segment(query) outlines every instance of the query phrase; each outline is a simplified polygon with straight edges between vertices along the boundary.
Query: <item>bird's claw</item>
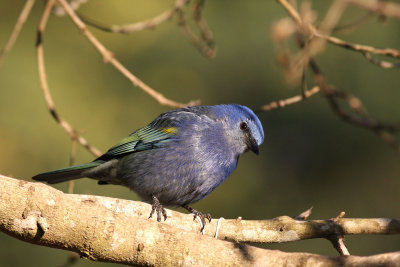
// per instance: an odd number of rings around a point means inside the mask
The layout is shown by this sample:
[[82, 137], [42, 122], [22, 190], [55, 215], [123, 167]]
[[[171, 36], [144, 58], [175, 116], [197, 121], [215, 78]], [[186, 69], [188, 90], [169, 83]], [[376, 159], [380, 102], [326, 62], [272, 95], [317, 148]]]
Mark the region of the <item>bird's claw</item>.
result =
[[201, 223], [201, 231], [202, 233], [204, 229], [206, 224], [206, 220], [205, 220], [206, 218], [209, 222], [210, 223], [212, 218], [210, 214], [208, 213], [204, 214], [186, 205], [184, 206], [182, 206], [194, 215], [194, 219], [192, 220], [196, 220], [196, 218], [199, 218]]
[[211, 215], [208, 213], [204, 214], [195, 210], [195, 212], [191, 212], [194, 214], [194, 219], [192, 220], [194, 220], [198, 217], [200, 218], [203, 223], [205, 223], [205, 219], [207, 219], [210, 223], [211, 221]]
[[205, 229], [206, 221], [205, 219], [208, 219], [209, 223], [211, 223], [211, 215], [208, 213], [204, 214], [200, 212], [196, 211], [191, 213], [195, 214], [194, 215], [194, 219], [192, 220], [196, 220], [197, 216], [201, 221], [201, 225], [202, 223], [201, 230], [200, 230], [203, 234], [204, 227]]
[[161, 214], [162, 214], [164, 218], [164, 222], [167, 218], [167, 214], [166, 211], [161, 204], [158, 199], [154, 196], [152, 196], [153, 201], [152, 205], [152, 209], [150, 214], [149, 219], [152, 218], [153, 215], [156, 211], [157, 213], [157, 221], [160, 222], [161, 220]]

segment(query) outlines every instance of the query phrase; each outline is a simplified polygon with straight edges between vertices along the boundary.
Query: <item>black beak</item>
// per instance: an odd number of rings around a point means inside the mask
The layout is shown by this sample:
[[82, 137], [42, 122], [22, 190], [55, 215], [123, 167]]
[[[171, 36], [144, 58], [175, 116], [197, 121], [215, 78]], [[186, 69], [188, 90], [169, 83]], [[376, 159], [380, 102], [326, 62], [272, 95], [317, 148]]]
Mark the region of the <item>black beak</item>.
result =
[[256, 140], [251, 136], [249, 136], [246, 143], [247, 143], [248, 149], [252, 151], [257, 155], [259, 154], [259, 147]]

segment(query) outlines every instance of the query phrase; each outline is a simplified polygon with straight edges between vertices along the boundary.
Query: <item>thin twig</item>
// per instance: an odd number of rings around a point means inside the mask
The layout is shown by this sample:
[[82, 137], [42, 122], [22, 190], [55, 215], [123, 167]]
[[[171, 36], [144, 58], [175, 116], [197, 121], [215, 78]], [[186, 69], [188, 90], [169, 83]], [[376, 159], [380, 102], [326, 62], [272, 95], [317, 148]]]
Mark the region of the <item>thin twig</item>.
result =
[[89, 41], [98, 51], [102, 55], [105, 62], [112, 65], [127, 78], [133, 83], [133, 85], [138, 87], [148, 94], [161, 104], [173, 107], [183, 107], [191, 105], [195, 105], [199, 104], [199, 100], [191, 101], [188, 103], [182, 103], [169, 99], [165, 97], [160, 93], [153, 89], [138, 78], [122, 65], [106, 47], [91, 33], [83, 22], [69, 6], [65, 0], [57, 0], [64, 8], [76, 26], [80, 29], [82, 33]]
[[207, 23], [207, 22], [202, 15], [203, 7], [204, 9], [205, 0], [197, 0], [194, 5], [194, 12], [193, 16], [196, 23], [200, 31], [201, 36], [204, 42], [213, 53], [209, 52], [209, 56], [215, 57], [216, 53], [215, 43], [214, 39], [213, 34]]
[[64, 129], [71, 139], [76, 139], [84, 147], [97, 157], [101, 155], [101, 152], [96, 148], [88, 143], [85, 138], [79, 135], [75, 129], [65, 120], [58, 114], [55, 108], [54, 102], [51, 96], [47, 80], [47, 77], [45, 69], [43, 49], [43, 35], [52, 7], [56, 0], [49, 0], [46, 4], [42, 17], [40, 21], [38, 29], [36, 45], [37, 51], [37, 56], [39, 75], [41, 88], [43, 92], [46, 104], [48, 108], [50, 113], [59, 125]]
[[357, 104], [353, 104], [349, 103], [349, 107], [357, 112], [360, 116], [355, 116], [351, 113], [347, 111], [339, 104], [338, 100], [340, 93], [338, 96], [338, 91], [329, 85], [328, 84], [324, 76], [318, 66], [314, 59], [310, 59], [310, 67], [314, 73], [315, 80], [321, 88], [329, 103], [332, 109], [338, 117], [347, 122], [351, 124], [371, 130], [387, 143], [394, 147], [400, 153], [400, 143], [398, 143], [391, 133], [395, 132], [400, 131], [400, 124], [389, 124], [380, 122], [367, 116], [367, 114], [363, 115], [355, 108], [361, 105]]
[[370, 46], [357, 44], [348, 42], [335, 37], [322, 34], [316, 31], [315, 30], [314, 35], [317, 37], [322, 38], [326, 40], [330, 43], [348, 49], [358, 52], [363, 53], [374, 53], [372, 54], [387, 56], [395, 58], [400, 58], [400, 50], [388, 48], [384, 49], [380, 49]]
[[186, 20], [185, 14], [182, 10], [178, 10], [177, 12], [178, 16], [178, 25], [181, 29], [183, 33], [192, 45], [196, 47], [204, 56], [211, 59], [215, 57], [216, 53], [215, 47], [211, 46], [210, 46], [196, 35], [189, 26]]
[[343, 227], [340, 226], [340, 220], [344, 217], [345, 213], [343, 210], [342, 212], [338, 213], [340, 214], [331, 220], [337, 225], [337, 226], [333, 232], [328, 238], [334, 247], [339, 253], [341, 256], [350, 255], [349, 251], [346, 246], [345, 244], [345, 240]]
[[[75, 162], [76, 150], [77, 141], [76, 139], [72, 139], [71, 146], [71, 150], [69, 160], [69, 166], [73, 166]], [[68, 180], [68, 191], [66, 191], [70, 194], [72, 194], [74, 190], [74, 180], [70, 180], [69, 182]]]
[[[316, 54], [310, 44], [311, 41], [304, 42], [301, 37], [299, 31], [297, 31], [297, 40], [301, 50], [297, 62], [307, 62], [314, 74], [314, 78], [324, 94], [332, 109], [338, 117], [351, 124], [368, 129], [372, 131], [393, 147], [400, 152], [400, 145], [396, 140], [392, 133], [400, 131], [400, 124], [391, 124], [383, 123], [372, 118], [368, 115], [360, 100], [348, 93], [339, 91], [333, 87], [329, 85], [317, 64], [311, 55]], [[372, 47], [349, 43], [334, 37], [320, 34], [312, 24], [305, 25], [298, 12], [285, 0], [278, 0], [292, 18], [298, 25], [298, 27], [305, 28], [315, 36], [321, 37], [330, 42], [361, 53], [365, 56], [366, 53], [371, 53], [400, 58], [400, 51], [393, 49], [379, 49]], [[345, 100], [351, 111], [346, 110], [338, 101], [342, 99]], [[331, 26], [335, 24], [334, 22]]]
[[350, 255], [350, 253], [345, 244], [345, 240], [343, 236], [333, 236], [328, 240], [330, 240], [335, 249], [339, 252], [339, 254], [343, 256]]
[[[69, 6], [74, 10], [78, 10], [81, 5], [86, 3], [89, 0], [69, 0]], [[63, 7], [56, 3], [53, 7], [52, 12], [54, 15], [59, 16], [65, 16], [66, 14], [66, 13]]]
[[109, 26], [101, 24], [103, 23], [88, 18], [79, 13], [78, 14], [82, 21], [89, 25], [97, 28], [101, 30], [110, 32], [115, 33], [129, 34], [135, 32], [148, 29], [153, 29], [163, 23], [172, 18], [176, 11], [181, 9], [187, 4], [189, 0], [176, 0], [173, 7], [163, 12], [157, 16], [153, 18], [142, 21], [136, 23], [124, 25], [115, 25]]
[[144, 21], [132, 24], [119, 26], [117, 25], [111, 26], [111, 30], [112, 32], [121, 33], [130, 33], [143, 30], [146, 29], [152, 29], [170, 19], [175, 14], [177, 10], [181, 10], [188, 2], [190, 0], [176, 0], [173, 7], [168, 10], [165, 11], [159, 15], [151, 19]]
[[279, 108], [282, 108], [289, 105], [300, 102], [312, 96], [320, 91], [320, 86], [316, 86], [311, 89], [307, 91], [304, 92], [304, 96], [303, 94], [292, 97], [282, 100], [274, 101], [268, 104], [264, 105], [259, 108], [259, 111], [268, 111]]
[[389, 68], [387, 69], [394, 68], [400, 68], [400, 63], [396, 63], [380, 60], [377, 59], [372, 57], [370, 53], [366, 52], [362, 52], [363, 56], [370, 62], [373, 64], [377, 65], [382, 68]]
[[0, 52], [0, 65], [1, 65], [3, 61], [6, 54], [10, 51], [18, 37], [21, 30], [28, 17], [35, 2], [35, 0], [27, 0], [20, 14], [12, 32], [8, 40]]
[[200, 33], [201, 38], [198, 37], [187, 24], [183, 9], [185, 5], [189, 3], [189, 0], [176, 0], [174, 6], [155, 17], [150, 19], [132, 24], [122, 25], [115, 25], [109, 26], [89, 18], [78, 12], [75, 12], [83, 22], [98, 29], [109, 32], [127, 34], [148, 29], [152, 29], [170, 19], [177, 13], [178, 19], [178, 24], [189, 41], [207, 58], [215, 58], [216, 52], [215, 43], [212, 32], [208, 26], [206, 21], [201, 15], [205, 0], [197, 0], [194, 5], [194, 9], [193, 16]]
[[[371, 53], [379, 55], [387, 56], [395, 58], [400, 58], [400, 50], [388, 48], [384, 49], [380, 49], [370, 46], [352, 43], [343, 40], [329, 35], [321, 32], [315, 28], [315, 26], [309, 23], [305, 23], [302, 19], [300, 15], [293, 6], [292, 6], [285, 0], [278, 0], [279, 3], [285, 8], [288, 13], [297, 24], [300, 28], [305, 29], [310, 37], [317, 37], [322, 39], [332, 44], [361, 53]], [[307, 52], [308, 55], [315, 55], [316, 52], [320, 51], [321, 43], [313, 44], [312, 43], [308, 46], [311, 47]]]
[[299, 14], [293, 6], [285, 0], [277, 0], [278, 2], [279, 3], [285, 8], [288, 13], [295, 21], [299, 26], [301, 26], [303, 25], [303, 21], [300, 16]]
[[394, 2], [378, 0], [345, 0], [353, 4], [371, 11], [375, 13], [383, 15], [386, 17], [398, 19], [400, 20], [400, 4]]

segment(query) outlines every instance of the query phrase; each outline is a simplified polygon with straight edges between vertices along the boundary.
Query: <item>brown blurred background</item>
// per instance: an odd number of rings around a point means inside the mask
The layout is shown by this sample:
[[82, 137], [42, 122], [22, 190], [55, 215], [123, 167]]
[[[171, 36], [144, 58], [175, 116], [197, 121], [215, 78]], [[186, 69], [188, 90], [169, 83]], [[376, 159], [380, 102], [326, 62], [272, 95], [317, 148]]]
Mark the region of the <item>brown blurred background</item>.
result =
[[[316, 95], [304, 102], [276, 110], [260, 114], [266, 137], [259, 156], [249, 153], [242, 156], [237, 169], [231, 177], [208, 197], [193, 206], [197, 209], [210, 213], [215, 217], [254, 219], [272, 218], [281, 215], [296, 215], [314, 205], [312, 219], [328, 219], [346, 210], [346, 217], [400, 217], [400, 155], [371, 132], [345, 123], [336, 117], [323, 97]], [[176, 25], [176, 19], [165, 23], [153, 30], [147, 30], [129, 35], [113, 34], [90, 28], [103, 44], [130, 70], [148, 84], [168, 97], [181, 102], [200, 98], [202, 104], [239, 103], [255, 109], [270, 102], [299, 94], [301, 86], [287, 85], [274, 56], [274, 49], [269, 32], [273, 22], [285, 16], [285, 10], [274, 1], [207, 1], [203, 14], [214, 34], [218, 51], [215, 59], [206, 59], [188, 42]], [[134, 86], [111, 66], [107, 65], [67, 17], [51, 16], [44, 38], [44, 52], [50, 89], [59, 113], [84, 135], [90, 143], [104, 151], [134, 130], [143, 126], [170, 107], [163, 106]], [[36, 30], [44, 4], [38, 0], [17, 42], [0, 67], [0, 173], [26, 180], [40, 172], [67, 166], [71, 147], [71, 140], [48, 113], [39, 84], [35, 50]], [[369, 63], [359, 54], [329, 45], [326, 51], [316, 58], [329, 81], [338, 87], [358, 96], [362, 100], [372, 116], [387, 122], [398, 122], [400, 117], [400, 75], [398, 69], [385, 70]], [[174, 1], [98, 0], [89, 2], [80, 8], [80, 12], [107, 25], [131, 23], [155, 16], [172, 5]], [[69, 252], [28, 244], [0, 233], [0, 266], [7, 266], [58, 266], [65, 263]], [[400, 21], [389, 19], [382, 22], [376, 15], [350, 34], [342, 33], [335, 35], [350, 41], [382, 48], [400, 48]], [[400, 250], [400, 236], [346, 236], [349, 252], [360, 256]], [[75, 183], [75, 193], [99, 195], [138, 200], [137, 196], [126, 188], [117, 186], [99, 186], [93, 180], [81, 179]], [[287, 251], [304, 251], [330, 255], [338, 254], [328, 241], [317, 239], [283, 244], [267, 244], [262, 247]], [[25, 2], [4, 0], [0, 9], [0, 48], [5, 43]], [[323, 17], [331, 1], [312, 1], [319, 18]], [[93, 156], [78, 145], [76, 164], [92, 160]], [[354, 7], [344, 13], [343, 24], [366, 12]], [[75, 266], [106, 266], [87, 260], [80, 260]], [[65, 183], [54, 187], [67, 191]]]

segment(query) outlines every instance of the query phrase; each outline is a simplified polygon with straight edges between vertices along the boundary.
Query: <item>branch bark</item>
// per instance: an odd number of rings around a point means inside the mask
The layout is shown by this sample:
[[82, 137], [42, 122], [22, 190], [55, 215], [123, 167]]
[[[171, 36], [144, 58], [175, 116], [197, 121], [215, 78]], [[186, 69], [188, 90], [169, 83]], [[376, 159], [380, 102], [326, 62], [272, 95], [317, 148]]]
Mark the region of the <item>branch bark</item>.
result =
[[[351, 256], [343, 257], [329, 257], [306, 253], [290, 253], [268, 250], [200, 235], [199, 228], [190, 215], [168, 210], [169, 219], [162, 223], [147, 219], [151, 205], [139, 202], [95, 196], [65, 194], [45, 184], [27, 182], [0, 175], [0, 230], [21, 240], [35, 244], [74, 251], [87, 258], [94, 260], [132, 265], [161, 266], [193, 265], [204, 266], [246, 266], [250, 265], [293, 266], [314, 266], [319, 263], [328, 266], [365, 266], [365, 264], [393, 264], [400, 261], [400, 252], [396, 252], [364, 257]], [[264, 232], [273, 235], [274, 232], [286, 232], [287, 222], [296, 221], [285, 216], [263, 222], [276, 222], [282, 228], [267, 228], [251, 229], [250, 224], [258, 225], [264, 221], [224, 220], [218, 237], [241, 240], [245, 236], [255, 236]], [[384, 228], [386, 233], [399, 233], [399, 220], [382, 220], [374, 223]], [[239, 234], [235, 237], [226, 233], [232, 230]], [[357, 226], [352, 222], [348, 228], [353, 230]], [[309, 223], [304, 221], [297, 221], [299, 225]], [[215, 221], [207, 228], [214, 228]], [[287, 237], [295, 235], [289, 231]], [[350, 234], [357, 232], [349, 229]], [[365, 233], [372, 233], [369, 229]]]

